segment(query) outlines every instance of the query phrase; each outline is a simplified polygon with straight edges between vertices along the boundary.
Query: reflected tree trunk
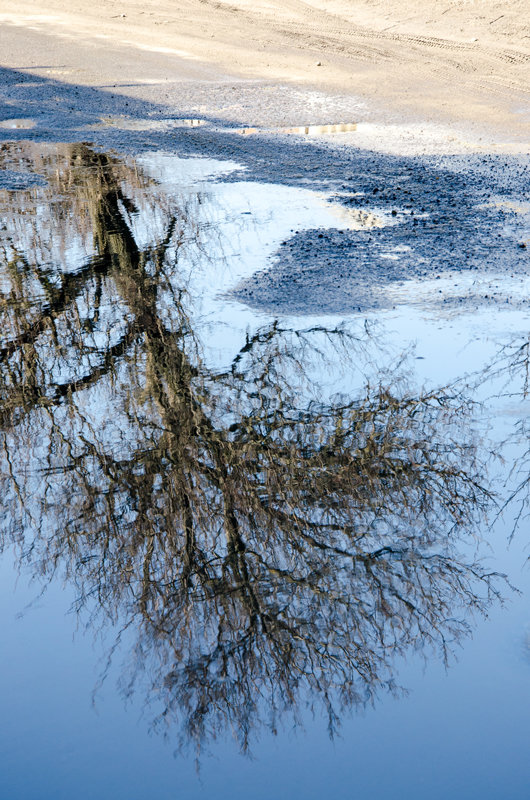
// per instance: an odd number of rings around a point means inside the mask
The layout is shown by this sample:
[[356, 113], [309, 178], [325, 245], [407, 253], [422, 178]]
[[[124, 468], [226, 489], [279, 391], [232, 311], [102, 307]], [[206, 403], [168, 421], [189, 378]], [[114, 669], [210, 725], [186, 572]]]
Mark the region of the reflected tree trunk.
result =
[[[145, 672], [149, 695], [164, 705], [156, 721], [179, 724], [182, 744], [191, 741], [198, 747], [232, 729], [243, 751], [262, 725], [275, 729], [283, 714], [298, 718], [298, 707], [324, 707], [333, 734], [344, 709], [373, 700], [382, 689], [395, 690], [395, 659], [410, 651], [437, 652], [444, 660], [470, 628], [470, 613], [484, 612], [502, 590], [502, 578], [481, 566], [468, 542], [478, 535], [489, 499], [478, 442], [470, 437], [471, 402], [452, 388], [421, 393], [399, 381], [363, 386], [355, 396], [316, 401], [306, 366], [326, 341], [344, 358], [354, 359], [359, 338], [341, 329], [296, 330], [273, 323], [250, 334], [228, 369], [212, 369], [203, 361], [190, 305], [179, 279], [179, 247], [197, 228], [186, 209], [168, 208], [164, 235], [144, 247], [137, 243], [132, 222], [138, 206], [123, 187], [141, 179], [110, 157], [75, 144], [60, 159], [57, 181], [72, 186], [84, 225], [93, 235], [93, 252], [78, 269], [36, 263], [13, 237], [5, 236], [0, 314], [2, 318], [0, 420], [3, 457], [1, 468], [3, 547], [15, 543], [21, 562], [48, 580], [60, 573], [77, 586], [79, 611], [137, 632], [136, 657], [125, 691]], [[50, 235], [70, 236], [57, 207], [49, 206]]]

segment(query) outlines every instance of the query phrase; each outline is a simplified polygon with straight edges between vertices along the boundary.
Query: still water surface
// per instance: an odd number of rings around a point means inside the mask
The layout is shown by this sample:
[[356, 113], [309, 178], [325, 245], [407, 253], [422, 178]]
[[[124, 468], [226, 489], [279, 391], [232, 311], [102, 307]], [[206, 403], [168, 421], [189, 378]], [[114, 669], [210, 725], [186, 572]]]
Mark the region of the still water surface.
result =
[[[51, 146], [22, 143], [2, 147], [0, 169], [9, 170], [17, 190], [2, 190], [0, 391], [2, 527], [2, 780], [6, 798], [275, 797], [528, 797], [529, 596], [512, 590], [528, 588], [526, 503], [526, 319], [515, 311], [447, 317], [425, 313], [420, 302], [369, 316], [273, 318], [233, 300], [233, 288], [260, 269], [292, 233], [319, 228], [367, 230], [396, 223], [376, 207], [360, 216], [310, 190], [222, 180], [238, 165], [157, 154], [126, 160], [83, 144]], [[501, 518], [492, 523], [511, 490], [504, 483], [514, 463], [512, 488], [522, 487]], [[519, 510], [524, 511], [510, 548], [508, 542]]]

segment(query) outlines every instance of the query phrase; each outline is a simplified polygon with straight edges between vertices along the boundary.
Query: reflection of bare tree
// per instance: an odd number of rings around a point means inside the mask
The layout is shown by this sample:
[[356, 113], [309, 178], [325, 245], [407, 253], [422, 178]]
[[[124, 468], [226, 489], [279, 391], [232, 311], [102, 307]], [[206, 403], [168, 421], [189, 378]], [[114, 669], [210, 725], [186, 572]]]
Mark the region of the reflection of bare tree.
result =
[[[508, 436], [498, 447], [509, 452], [508, 460], [511, 465], [505, 484], [504, 501], [500, 509], [499, 515], [509, 509], [513, 515], [512, 535], [529, 515], [530, 500], [530, 425], [527, 410], [524, 406], [520, 409], [521, 415]], [[512, 403], [527, 404], [530, 396], [530, 338], [528, 334], [513, 339], [501, 348], [487, 368], [479, 374], [478, 380], [482, 385], [487, 381], [494, 387], [493, 394], [496, 399], [508, 400]]]
[[[97, 253], [74, 273], [43, 267], [17, 253], [5, 261], [1, 313], [6, 334], [1, 351], [2, 492], [7, 501], [2, 536], [17, 543], [22, 557], [48, 578], [61, 570], [78, 588], [79, 604], [138, 632], [132, 678], [143, 670], [164, 710], [160, 719], [181, 721], [183, 738], [200, 744], [231, 727], [244, 750], [254, 729], [265, 723], [275, 728], [278, 717], [304, 703], [325, 706], [332, 731], [342, 709], [374, 697], [382, 688], [393, 688], [393, 658], [413, 648], [439, 651], [444, 658], [466, 630], [469, 610], [483, 611], [498, 591], [495, 576], [459, 552], [462, 537], [475, 531], [489, 495], [480, 482], [476, 451], [465, 434], [466, 403], [448, 392], [422, 393], [368, 385], [354, 398], [318, 402], [306, 399], [303, 360], [325, 331], [291, 331], [274, 324], [249, 337], [229, 369], [216, 372], [203, 364], [179, 288], [175, 254], [188, 222], [185, 212], [169, 214], [164, 238], [146, 248], [139, 248], [126, 217], [132, 208], [123, 191], [118, 166], [103, 155], [75, 145], [69, 156], [80, 170]], [[343, 338], [346, 350], [352, 342], [345, 334], [328, 332], [330, 338]]]

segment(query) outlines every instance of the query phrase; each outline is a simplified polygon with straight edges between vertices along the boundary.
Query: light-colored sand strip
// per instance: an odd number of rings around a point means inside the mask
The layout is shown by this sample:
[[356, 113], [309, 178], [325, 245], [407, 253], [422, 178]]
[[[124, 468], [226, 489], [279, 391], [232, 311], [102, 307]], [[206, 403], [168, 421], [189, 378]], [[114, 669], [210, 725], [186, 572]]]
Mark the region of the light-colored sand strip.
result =
[[163, 54], [171, 53], [216, 64], [234, 74], [300, 82], [329, 91], [346, 91], [426, 119], [453, 121], [477, 121], [510, 131], [522, 141], [530, 119], [530, 1], [462, 0], [210, 0], [128, 0], [90, 0], [3, 0], [0, 21], [48, 31], [76, 40], [105, 36], [108, 46], [125, 44]]

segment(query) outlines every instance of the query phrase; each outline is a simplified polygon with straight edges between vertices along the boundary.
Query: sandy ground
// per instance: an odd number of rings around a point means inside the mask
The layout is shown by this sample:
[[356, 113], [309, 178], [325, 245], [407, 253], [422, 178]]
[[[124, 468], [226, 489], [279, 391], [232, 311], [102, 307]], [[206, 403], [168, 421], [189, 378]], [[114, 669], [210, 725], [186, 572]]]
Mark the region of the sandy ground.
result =
[[[332, 196], [352, 213], [365, 214], [377, 207], [397, 223], [360, 235], [315, 236], [297, 231], [279, 246], [274, 267], [245, 285], [238, 299], [248, 306], [284, 312], [291, 308], [311, 310], [316, 299], [330, 313], [344, 313], [356, 297], [356, 307], [371, 307], [371, 286], [393, 284], [412, 277], [424, 283], [448, 271], [473, 282], [475, 273], [523, 280], [528, 272], [529, 223], [530, 61], [528, 0], [511, 2], [509, 12], [490, 0], [480, 3], [374, 3], [325, 0], [271, 2], [184, 0], [178, 3], [105, 0], [36, 0], [30, 3], [1, 0], [0, 53], [0, 141], [84, 142], [128, 156], [152, 151], [213, 158], [241, 164], [240, 180], [273, 186], [308, 188]], [[519, 285], [513, 293], [488, 288], [480, 302], [509, 304], [529, 293]], [[451, 306], [479, 302], [458, 279], [451, 289]], [[5, 186], [14, 184], [17, 161], [6, 163]], [[339, 135], [329, 132], [341, 122], [349, 129]], [[299, 282], [289, 279], [300, 268]]]
[[[487, 0], [239, 0], [90, 0], [2, 0], [0, 11], [1, 32], [0, 65], [42, 71], [58, 80], [97, 85], [120, 78], [135, 86], [178, 81], [211, 82], [221, 74], [308, 87], [330, 97], [350, 97], [350, 103], [342, 103], [343, 110], [351, 109], [348, 119], [339, 119], [331, 99], [329, 107], [329, 122], [363, 120], [353, 98], [395, 123], [423, 120], [449, 126], [472, 124], [488, 129], [491, 140], [511, 142], [516, 150], [526, 150], [530, 136], [530, 0], [511, 0], [507, 3]], [[306, 114], [300, 125], [313, 121]], [[48, 44], [37, 46], [40, 35]]]

